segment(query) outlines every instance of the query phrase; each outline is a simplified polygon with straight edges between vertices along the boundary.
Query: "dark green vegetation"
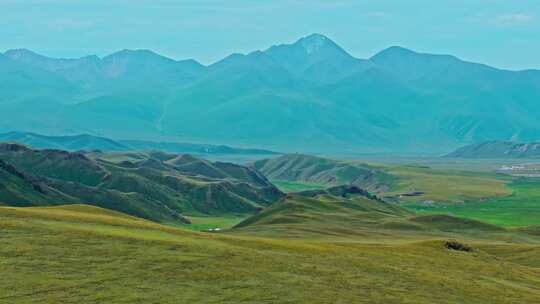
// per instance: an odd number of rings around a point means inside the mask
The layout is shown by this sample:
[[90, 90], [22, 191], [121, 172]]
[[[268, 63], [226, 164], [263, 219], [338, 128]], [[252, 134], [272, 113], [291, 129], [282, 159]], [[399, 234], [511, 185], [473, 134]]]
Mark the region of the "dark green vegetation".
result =
[[391, 188], [395, 181], [394, 177], [374, 167], [361, 164], [350, 164], [343, 162], [314, 156], [299, 154], [290, 154], [275, 158], [260, 160], [253, 163], [253, 167], [273, 181], [279, 181], [277, 185], [285, 185], [285, 190], [289, 185], [283, 183], [284, 181], [289, 182], [294, 182], [292, 189], [305, 190], [308, 188], [316, 188], [321, 186], [354, 185], [375, 192], [380, 192], [387, 191]]
[[35, 150], [16, 144], [0, 144], [0, 157], [3, 161], [0, 173], [3, 177], [0, 183], [0, 203], [18, 206], [54, 205], [69, 203], [86, 203], [161, 222], [186, 222], [184, 215], [213, 215], [253, 213], [281, 197], [282, 193], [257, 172], [243, 166], [219, 162], [211, 162], [186, 155], [169, 154], [160, 152], [144, 153], [121, 153], [111, 154], [96, 152], [87, 154], [53, 150]]
[[[440, 303], [509, 304], [535, 303], [540, 297], [540, 248], [535, 236], [503, 231], [489, 233], [501, 236], [499, 240], [486, 240], [484, 229], [459, 237], [456, 241], [472, 248], [471, 252], [448, 249], [448, 233], [436, 230], [430, 235], [419, 232], [396, 230], [382, 238], [383, 230], [373, 227], [373, 232], [360, 237], [356, 234], [337, 242], [312, 235], [313, 240], [280, 238], [277, 229], [271, 239], [244, 235], [241, 230], [235, 233], [198, 233], [160, 225], [93, 207], [76, 205], [50, 208], [0, 208], [0, 284], [2, 288], [0, 303], [254, 303], [406, 303], [425, 304]], [[343, 212], [355, 211], [354, 218], [362, 220], [362, 212], [368, 217], [399, 218], [407, 213], [398, 208], [361, 198], [341, 198], [329, 197], [320, 203], [304, 197], [287, 203], [302, 209], [295, 218], [294, 211], [281, 210], [303, 226], [327, 235], [337, 227], [333, 220], [343, 220]], [[328, 212], [330, 217], [321, 223], [311, 222], [310, 215], [316, 216], [322, 212]], [[365, 205], [367, 210], [355, 210]]]
[[475, 219], [494, 224], [504, 226], [517, 226], [521, 227], [534, 225], [535, 226], [540, 226], [540, 179], [532, 178], [527, 179], [521, 178], [514, 181], [509, 185], [512, 191], [512, 195], [486, 199], [481, 201], [473, 200], [460, 204], [422, 204], [417, 203], [407, 204], [406, 207], [416, 212], [423, 214], [450, 214], [456, 216]]
[[535, 70], [521, 71], [508, 71], [463, 61], [453, 56], [424, 54], [399, 47], [391, 47], [366, 60], [353, 57], [327, 37], [314, 34], [290, 44], [281, 44], [245, 55], [234, 54], [206, 67], [192, 60], [175, 61], [146, 50], [124, 50], [102, 58], [91, 56], [75, 59], [57, 59], [44, 57], [24, 49], [12, 50], [0, 55], [0, 130], [21, 130], [54, 134], [88, 133], [115, 138], [142, 139], [173, 139], [177, 141], [223, 143], [246, 146], [268, 147], [280, 151], [372, 152], [376, 151], [444, 153], [462, 144], [487, 140], [534, 140], [540, 137], [540, 105], [540, 72]]
[[516, 158], [536, 158], [540, 157], [540, 143], [535, 142], [527, 143], [521, 143], [506, 141], [488, 141], [469, 145], [460, 148], [446, 155], [445, 157], [454, 158], [478, 158], [482, 159], [495, 158], [501, 159]]
[[108, 151], [149, 151], [156, 150], [174, 153], [188, 153], [208, 155], [219, 154], [224, 154], [233, 155], [237, 154], [248, 155], [272, 155], [278, 153], [261, 149], [236, 148], [223, 145], [194, 144], [190, 143], [160, 142], [133, 140], [112, 140], [107, 138], [85, 134], [81, 135], [63, 136], [48, 136], [27, 132], [10, 132], [8, 133], [0, 134], [0, 142], [7, 142], [18, 143], [41, 149], [59, 149], [69, 151], [91, 151], [95, 150]]

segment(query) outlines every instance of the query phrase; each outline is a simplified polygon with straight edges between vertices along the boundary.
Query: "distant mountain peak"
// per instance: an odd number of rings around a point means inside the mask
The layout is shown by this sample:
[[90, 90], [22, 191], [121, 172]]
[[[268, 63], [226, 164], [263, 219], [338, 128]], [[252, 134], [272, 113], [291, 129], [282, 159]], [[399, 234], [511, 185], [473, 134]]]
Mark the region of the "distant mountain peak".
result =
[[17, 49], [10, 49], [3, 54], [10, 59], [16, 61], [23, 62], [27, 64], [33, 65], [34, 63], [41, 62], [39, 63], [48, 62], [59, 62], [63, 59], [57, 59], [48, 57], [37, 53], [28, 49], [22, 48]]
[[25, 61], [30, 59], [43, 60], [54, 61], [58, 62], [62, 61], [65, 62], [69, 61], [86, 60], [99, 60], [99, 57], [96, 55], [88, 55], [78, 58], [55, 58], [46, 56], [25, 48], [20, 48], [16, 49], [12, 49], [8, 50], [3, 54], [13, 60]]
[[329, 46], [337, 46], [335, 43], [325, 36], [320, 34], [312, 34], [310, 35], [302, 38], [296, 42], [296, 44], [301, 45], [305, 50], [307, 54], [315, 53], [315, 52], [319, 51], [322, 47]]
[[398, 46], [391, 46], [379, 52], [369, 59], [372, 60], [377, 61], [389, 59], [393, 59], [393, 60], [413, 57], [436, 58], [445, 60], [460, 61], [459, 59], [451, 55], [437, 54], [422, 53], [411, 50], [404, 47]]
[[110, 59], [123, 58], [154, 58], [162, 60], [175, 61], [175, 60], [158, 54], [150, 50], [146, 49], [134, 49], [136, 50], [128, 49], [123, 49], [123, 50], [113, 53], [105, 57], [104, 60]]
[[393, 57], [391, 58], [400, 57], [415, 55], [419, 55], [419, 54], [409, 49], [399, 46], [391, 46], [381, 51], [374, 55], [371, 59], [373, 60], [377, 60], [382, 58], [386, 58]]
[[94, 55], [85, 56], [80, 58], [53, 58], [42, 55], [30, 50], [21, 48], [22, 49], [12, 49], [5, 52], [6, 57], [13, 61], [22, 63], [31, 66], [49, 71], [56, 71], [74, 68], [87, 64], [96, 64], [100, 59]]
[[5, 52], [4, 54], [11, 59], [18, 59], [24, 56], [28, 56], [45, 57], [45, 56], [40, 55], [30, 50], [22, 48], [18, 48], [20, 49], [11, 49]]
[[325, 52], [334, 51], [342, 55], [344, 54], [348, 55], [342, 48], [329, 38], [321, 34], [316, 33], [309, 35], [299, 39], [292, 45], [302, 47], [308, 55], [313, 55], [318, 53]]
[[335, 66], [340, 65], [344, 62], [354, 61], [357, 60], [326, 36], [319, 34], [312, 34], [299, 39], [291, 44], [282, 44], [273, 46], [263, 52], [268, 56], [294, 74], [299, 74], [303, 73], [312, 66], [322, 63]]

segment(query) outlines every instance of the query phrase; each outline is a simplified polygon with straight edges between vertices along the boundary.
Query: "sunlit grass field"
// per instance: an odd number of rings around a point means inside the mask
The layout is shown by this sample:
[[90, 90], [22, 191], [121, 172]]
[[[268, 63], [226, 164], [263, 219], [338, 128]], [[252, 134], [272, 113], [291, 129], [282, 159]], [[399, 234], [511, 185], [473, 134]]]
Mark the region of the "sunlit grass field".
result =
[[[472, 171], [454, 170], [447, 168], [433, 168], [425, 166], [393, 165], [380, 167], [398, 177], [394, 188], [380, 195], [388, 199], [396, 198], [401, 194], [415, 192], [424, 192], [417, 196], [400, 196], [399, 201], [407, 208], [419, 214], [445, 214], [474, 219], [497, 225], [508, 227], [536, 226], [540, 225], [540, 178], [517, 178], [486, 171]], [[301, 182], [290, 182], [274, 181], [284, 192], [291, 192], [315, 189], [325, 187], [322, 185], [314, 185]], [[488, 163], [492, 168], [495, 164]]]
[[507, 185], [510, 178], [492, 173], [473, 172], [442, 169], [433, 169], [428, 167], [414, 166], [395, 166], [387, 168], [388, 172], [397, 176], [398, 180], [397, 187], [384, 195], [389, 196], [418, 191], [425, 193], [419, 196], [401, 197], [402, 201], [414, 202], [427, 200], [431, 200], [437, 202], [461, 202], [473, 200], [478, 200], [495, 197], [500, 197], [509, 195], [513, 192]]
[[311, 190], [324, 189], [325, 185], [318, 184], [305, 182], [295, 181], [294, 181], [272, 180], [272, 183], [276, 186], [282, 191], [286, 193], [293, 192], [303, 191], [307, 190]]
[[417, 241], [403, 242], [396, 234], [396, 241], [358, 243], [353, 239], [347, 242], [312, 241], [277, 239], [215, 233], [203, 233], [163, 226], [94, 207], [82, 206], [48, 208], [0, 208], [0, 303], [254, 303], [517, 303], [536, 303], [540, 297], [540, 252], [537, 243], [520, 238], [520, 244], [508, 243], [504, 240], [488, 242], [471, 239], [462, 239], [475, 249], [472, 253], [445, 249], [442, 239], [419, 236]]
[[502, 226], [519, 226], [540, 225], [540, 179], [534, 178], [525, 179], [521, 178], [509, 184], [512, 194], [507, 196], [492, 198], [485, 200], [472, 200], [462, 204], [437, 204], [429, 205], [415, 203], [404, 205], [417, 213], [426, 214], [449, 214], [457, 216], [471, 218]]
[[239, 223], [243, 220], [249, 216], [246, 215], [238, 216], [226, 215], [228, 216], [215, 217], [209, 216], [203, 217], [205, 216], [186, 216], [192, 223], [188, 225], [182, 225], [182, 227], [192, 230], [199, 231], [207, 231], [210, 229], [217, 229], [215, 228], [224, 229], [228, 229], [234, 226]]
[[[540, 297], [540, 237], [534, 227], [526, 231], [510, 230], [453, 230], [452, 221], [445, 224], [411, 221], [413, 214], [376, 224], [368, 217], [347, 219], [333, 211], [329, 213], [312, 213], [307, 209], [293, 209], [289, 219], [298, 223], [283, 221], [276, 227], [264, 226], [253, 229], [230, 229], [244, 220], [246, 216], [187, 216], [193, 224], [186, 226], [170, 226], [158, 224], [100, 208], [82, 205], [56, 207], [22, 208], [0, 207], [0, 303], [272, 303], [520, 303], [536, 303]], [[470, 172], [414, 166], [399, 165], [383, 167], [397, 177], [395, 187], [381, 196], [389, 197], [420, 190], [423, 195], [399, 198], [405, 207], [419, 214], [448, 214], [470, 218], [506, 227], [517, 227], [540, 224], [540, 179], [516, 179], [487, 172]], [[324, 188], [324, 185], [274, 181], [282, 191], [289, 192]], [[472, 247], [474, 252], [448, 250], [444, 244], [452, 238]], [[222, 228], [221, 232], [205, 233], [212, 228]], [[415, 229], [419, 225], [434, 228], [430, 230]], [[433, 204], [421, 203], [433, 199]]]

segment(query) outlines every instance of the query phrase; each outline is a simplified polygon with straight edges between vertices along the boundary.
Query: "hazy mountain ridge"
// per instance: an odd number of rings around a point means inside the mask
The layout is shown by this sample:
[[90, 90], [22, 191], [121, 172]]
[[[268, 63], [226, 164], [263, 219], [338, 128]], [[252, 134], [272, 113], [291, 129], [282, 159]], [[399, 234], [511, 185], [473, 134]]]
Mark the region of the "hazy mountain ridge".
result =
[[192, 143], [162, 142], [131, 140], [114, 140], [107, 138], [87, 134], [56, 136], [50, 136], [27, 132], [9, 132], [0, 134], [0, 142], [13, 142], [22, 144], [41, 149], [57, 149], [69, 151], [88, 151], [97, 150], [113, 152], [130, 151], [148, 151], [157, 150], [165, 152], [178, 153], [217, 154], [239, 154], [270, 155], [279, 153], [262, 149], [239, 148], [222, 145], [196, 144]]
[[459, 148], [443, 157], [456, 158], [540, 158], [540, 142], [522, 143], [507, 141], [487, 141], [469, 145]]
[[[145, 50], [123, 50], [100, 59], [92, 56], [72, 60], [47, 58], [25, 50], [8, 51], [0, 57], [0, 79], [6, 80], [5, 90], [0, 94], [1, 130], [22, 130], [54, 134], [81, 133], [130, 139], [175, 138], [181, 141], [202, 141], [236, 145], [265, 147], [276, 150], [373, 152], [378, 151], [428, 151], [435, 154], [468, 143], [486, 140], [515, 140], [528, 141], [540, 139], [540, 107], [536, 101], [540, 99], [540, 70], [509, 71], [464, 61], [452, 56], [419, 53], [400, 47], [391, 47], [367, 59], [356, 59], [324, 35], [313, 34], [290, 44], [283, 44], [247, 54], [233, 54], [211, 65], [204, 66], [192, 60], [176, 61]], [[23, 106], [25, 111], [17, 116]]]

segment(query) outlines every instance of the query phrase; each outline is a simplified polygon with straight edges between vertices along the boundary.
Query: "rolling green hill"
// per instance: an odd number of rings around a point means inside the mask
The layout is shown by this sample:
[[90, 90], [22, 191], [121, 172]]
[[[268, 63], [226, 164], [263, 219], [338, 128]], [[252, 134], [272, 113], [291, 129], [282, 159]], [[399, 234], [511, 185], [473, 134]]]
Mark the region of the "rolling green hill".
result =
[[248, 218], [234, 227], [235, 231], [252, 235], [293, 238], [320, 238], [327, 239], [374, 238], [401, 237], [405, 239], [413, 239], [432, 235], [447, 236], [459, 235], [460, 236], [473, 235], [478, 238], [482, 235], [508, 234], [510, 232], [500, 227], [469, 219], [464, 219], [446, 215], [435, 215], [419, 216], [396, 204], [387, 202], [355, 186], [339, 186], [321, 190], [312, 190], [294, 193], [288, 195], [256, 215]]
[[300, 154], [290, 154], [268, 159], [261, 160], [253, 162], [253, 167], [273, 181], [276, 181], [278, 185], [284, 181], [289, 182], [302, 182], [307, 184], [307, 186], [313, 185], [318, 186], [354, 185], [367, 190], [377, 192], [388, 191], [395, 182], [395, 178], [389, 174], [368, 165], [356, 164], [351, 164], [335, 160], [313, 156]]
[[48, 186], [46, 182], [42, 179], [23, 173], [13, 166], [8, 164], [1, 160], [0, 161], [0, 205], [23, 206], [45, 205], [66, 203], [71, 201], [75, 198], [66, 195]]
[[[40, 192], [38, 196], [25, 190], [30, 186], [16, 188], [8, 179], [4, 181], [7, 189], [19, 189], [4, 193], [4, 203], [21, 204], [17, 198], [31, 196], [23, 202], [33, 205], [41, 205], [65, 203], [86, 203], [161, 222], [172, 222], [185, 221], [184, 215], [204, 215], [247, 214], [252, 213], [270, 204], [281, 197], [282, 193], [257, 172], [242, 166], [218, 162], [214, 163], [192, 157], [158, 153], [127, 153], [109, 154], [101, 152], [95, 152], [88, 154], [68, 152], [60, 150], [35, 150], [16, 144], [0, 144], [0, 158], [23, 176], [33, 176], [30, 178], [14, 180], [22, 186], [23, 181], [37, 179], [44, 185], [44, 189], [54, 189], [48, 192]], [[177, 163], [181, 157], [190, 161], [183, 164]], [[55, 195], [48, 196], [49, 192]]]
[[[457, 240], [473, 248], [471, 252], [448, 249], [447, 236], [433, 235], [425, 237], [418, 235], [413, 241], [395, 233], [382, 238], [377, 233], [340, 242], [321, 240], [265, 238], [224, 233], [198, 233], [161, 225], [88, 205], [73, 205], [58, 207], [30, 208], [0, 207], [0, 284], [2, 288], [0, 303], [85, 303], [94, 302], [125, 303], [265, 303], [408, 303], [423, 304], [442, 303], [455, 304], [467, 302], [480, 304], [535, 303], [540, 296], [539, 245], [533, 237], [527, 239], [517, 235], [502, 240], [495, 239], [487, 240], [464, 235]], [[333, 202], [322, 202], [320, 207], [338, 213]], [[306, 206], [310, 201], [303, 201], [300, 206]]]

